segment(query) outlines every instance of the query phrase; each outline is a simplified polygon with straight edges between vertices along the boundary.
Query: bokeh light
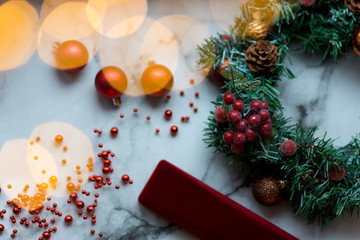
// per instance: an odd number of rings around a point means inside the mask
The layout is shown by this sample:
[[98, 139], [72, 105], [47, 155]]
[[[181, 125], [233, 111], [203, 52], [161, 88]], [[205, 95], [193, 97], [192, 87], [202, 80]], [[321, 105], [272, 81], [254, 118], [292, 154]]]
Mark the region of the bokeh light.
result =
[[[155, 24], [159, 24], [166, 27], [170, 31], [172, 32], [175, 41], [178, 46], [179, 54], [179, 60], [175, 69], [171, 69], [174, 76], [174, 85], [173, 89], [183, 89], [191, 87], [202, 82], [208, 73], [209, 72], [198, 68], [196, 61], [198, 60], [197, 46], [202, 44], [205, 38], [210, 37], [210, 32], [207, 26], [188, 16], [182, 15], [170, 15], [157, 20]], [[146, 49], [146, 44], [142, 46]], [[191, 78], [193, 81], [189, 82]], [[143, 51], [147, 51], [144, 48]]]
[[[91, 60], [97, 52], [102, 37], [93, 27], [93, 25], [100, 24], [101, 20], [96, 11], [91, 8], [84, 2], [66, 2], [58, 6], [58, 1], [45, 1], [41, 11], [41, 27], [38, 39], [38, 52], [40, 57], [43, 61], [56, 68], [59, 68], [55, 59], [54, 54], [56, 46], [67, 40], [76, 40], [84, 44], [88, 51], [89, 55], [89, 60]], [[54, 6], [55, 8], [50, 11], [50, 7]]]
[[91, 20], [89, 21], [93, 28], [97, 31], [108, 37], [115, 38], [121, 37], [129, 35], [133, 33], [138, 29], [145, 19], [148, 8], [147, 7], [147, 0], [89, 0], [88, 3], [87, 14], [88, 12], [89, 19], [93, 19], [94, 14], [92, 10], [96, 10], [97, 14], [100, 16], [101, 20], [100, 22]]
[[128, 86], [125, 94], [136, 96], [144, 94], [141, 84], [141, 78], [142, 74], [147, 67], [153, 63], [165, 65], [167, 67], [172, 71], [174, 71], [178, 63], [178, 48], [174, 34], [160, 23], [155, 21], [152, 19], [147, 17], [137, 31], [133, 34], [119, 38], [107, 38], [103, 40], [101, 47], [99, 50], [99, 58], [102, 67], [109, 66], [117, 66], [125, 72], [128, 80]]
[[36, 43], [39, 27], [39, 19], [35, 9], [25, 1], [20, 0], [18, 1], [10, 1], [6, 2], [0, 6], [0, 70], [8, 70], [20, 66], [28, 61], [35, 51], [36, 49]]
[[[216, 0], [209, 0], [210, 9], [214, 19], [219, 26], [225, 31], [229, 31], [229, 26], [233, 24], [236, 17], [239, 17], [241, 13], [240, 8], [241, 4], [243, 4], [247, 2], [247, 0], [220, 0], [222, 1]], [[248, 1], [252, 1], [254, 0], [250, 0]]]

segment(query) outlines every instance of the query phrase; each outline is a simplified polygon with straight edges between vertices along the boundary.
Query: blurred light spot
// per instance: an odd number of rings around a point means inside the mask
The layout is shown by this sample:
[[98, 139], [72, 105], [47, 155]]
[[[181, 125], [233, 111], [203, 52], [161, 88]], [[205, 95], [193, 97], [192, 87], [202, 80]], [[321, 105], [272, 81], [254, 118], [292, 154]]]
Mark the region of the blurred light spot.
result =
[[[223, 30], [228, 31], [229, 31], [229, 26], [233, 24], [236, 17], [239, 17], [241, 12], [240, 9], [241, 4], [243, 4], [247, 2], [247, 0], [220, 0], [222, 1], [216, 0], [209, 0], [209, 3], [211, 11], [213, 15], [213, 17], [216, 22]], [[249, 0], [252, 1], [254, 0]]]
[[141, 84], [141, 78], [142, 74], [147, 67], [153, 63], [161, 64], [167, 67], [172, 71], [175, 70], [178, 63], [178, 46], [176, 42], [174, 34], [160, 23], [150, 18], [145, 18], [144, 22], [135, 33], [121, 38], [110, 38], [104, 39], [102, 46], [99, 51], [99, 56], [102, 67], [109, 66], [116, 66], [122, 69], [126, 74], [128, 81], [128, 86], [125, 94], [136, 96], [144, 94]]
[[[54, 54], [56, 44], [69, 40], [76, 40], [84, 44], [88, 51], [89, 55], [89, 60], [91, 60], [96, 53], [102, 37], [98, 32], [94, 30], [93, 25], [99, 24], [101, 20], [95, 11], [84, 2], [68, 2], [58, 5], [60, 1], [45, 1], [43, 5], [41, 16], [41, 27], [38, 40], [38, 52], [41, 59], [50, 65], [57, 68], [57, 65]], [[56, 7], [50, 11], [50, 7]], [[91, 18], [88, 17], [90, 13]]]
[[[208, 72], [198, 68], [196, 63], [198, 59], [197, 46], [202, 44], [205, 38], [209, 37], [210, 33], [207, 26], [188, 16], [182, 15], [170, 15], [157, 20], [154, 25], [159, 24], [166, 27], [174, 35], [175, 41], [178, 46], [179, 52], [179, 61], [175, 68], [169, 67], [173, 73], [174, 77], [174, 85], [173, 89], [182, 89], [192, 87], [202, 82], [205, 78]], [[146, 51], [146, 43], [144, 38], [143, 51]], [[193, 81], [189, 82], [191, 78]]]
[[38, 16], [34, 8], [25, 1], [20, 0], [18, 1], [8, 1], [0, 6], [0, 70], [8, 70], [20, 66], [28, 61], [36, 49], [36, 40], [38, 32], [39, 24]]
[[[51, 175], [56, 175], [58, 179], [55, 191], [54, 190], [53, 195], [61, 197], [69, 194], [66, 190], [67, 176], [71, 176], [72, 181], [76, 186], [78, 185], [82, 186], [85, 182], [79, 183], [77, 179], [88, 179], [90, 172], [87, 166], [89, 157], [93, 158], [94, 156], [92, 144], [87, 136], [79, 130], [73, 126], [62, 122], [52, 122], [35, 127], [31, 134], [30, 139], [36, 139], [37, 135], [41, 137], [39, 144], [50, 153], [55, 160], [57, 175], [50, 173], [48, 169], [46, 169], [47, 182]], [[59, 133], [63, 136], [63, 142], [60, 144], [56, 143], [54, 139]], [[78, 164], [81, 168], [81, 174], [78, 176], [76, 167]], [[67, 146], [67, 152], [63, 151], [63, 146]], [[65, 166], [62, 162], [63, 158], [67, 160]], [[32, 162], [37, 162], [41, 160], [41, 156], [39, 156], [39, 160], [35, 161], [32, 158]]]
[[[129, 35], [133, 33], [138, 29], [145, 19], [148, 8], [147, 7], [147, 0], [89, 0], [88, 3], [87, 14], [88, 12], [89, 20], [90, 24], [99, 32], [108, 37], [115, 38], [121, 37]], [[97, 13], [101, 18], [101, 21], [93, 21], [94, 17], [93, 16], [94, 14], [93, 9], [95, 9]]]

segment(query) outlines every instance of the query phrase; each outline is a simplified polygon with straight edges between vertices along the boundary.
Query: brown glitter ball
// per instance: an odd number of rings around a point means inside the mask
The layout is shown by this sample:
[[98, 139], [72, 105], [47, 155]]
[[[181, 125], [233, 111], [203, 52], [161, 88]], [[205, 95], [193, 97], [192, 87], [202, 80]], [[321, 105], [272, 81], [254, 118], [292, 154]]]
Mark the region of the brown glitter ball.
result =
[[268, 177], [258, 178], [253, 184], [252, 187], [252, 192], [255, 199], [261, 204], [267, 206], [272, 206], [276, 205], [281, 202], [282, 194], [281, 189], [278, 183], [278, 181], [272, 178]]

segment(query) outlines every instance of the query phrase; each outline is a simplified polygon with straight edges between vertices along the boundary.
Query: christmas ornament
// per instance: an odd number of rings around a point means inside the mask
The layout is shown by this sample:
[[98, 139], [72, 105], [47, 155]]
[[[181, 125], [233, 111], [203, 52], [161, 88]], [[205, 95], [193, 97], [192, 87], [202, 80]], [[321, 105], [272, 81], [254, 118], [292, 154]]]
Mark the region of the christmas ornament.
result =
[[71, 224], [73, 220], [72, 216], [68, 215], [64, 218], [65, 223], [70, 224]]
[[56, 65], [59, 69], [64, 70], [68, 72], [77, 72], [84, 68], [88, 62], [89, 58], [89, 54], [87, 49], [81, 42], [74, 40], [70, 40], [62, 43], [55, 43], [55, 49], [54, 56], [55, 54]]
[[286, 140], [281, 144], [280, 149], [283, 155], [288, 156], [286, 157], [290, 157], [294, 155], [295, 155], [295, 154], [297, 150], [297, 145], [294, 141], [290, 140]]
[[235, 96], [231, 93], [226, 93], [225, 95], [224, 93], [223, 99], [225, 104], [229, 105], [234, 103], [235, 99]]
[[[299, 1], [301, 5], [301, 6], [305, 7], [309, 7], [313, 6], [316, 0], [299, 0]], [[345, 1], [346, 3], [346, 0]]]
[[159, 96], [163, 96], [165, 95], [172, 89], [174, 81], [173, 76], [170, 70], [166, 67], [162, 65], [156, 64], [147, 68], [143, 73], [141, 79], [141, 84], [143, 88], [146, 95]]
[[342, 181], [345, 177], [346, 172], [344, 167], [334, 166], [333, 165], [330, 169], [329, 175], [330, 179], [330, 180], [338, 182]]
[[356, 28], [352, 35], [352, 45], [354, 52], [358, 55], [360, 55], [360, 27]]
[[347, 8], [352, 12], [356, 14], [360, 14], [360, 1], [358, 0], [344, 0], [344, 2]]
[[276, 65], [278, 61], [279, 54], [278, 51], [278, 47], [265, 40], [260, 40], [255, 43], [254, 43], [249, 47], [245, 53], [245, 58], [247, 65], [252, 72], [257, 73], [263, 73], [274, 72], [276, 69]]
[[229, 60], [227, 59], [225, 59], [223, 63], [223, 64], [220, 65], [215, 69], [212, 67], [210, 71], [210, 75], [213, 80], [218, 84], [216, 85], [222, 86], [226, 84], [224, 83], [228, 80], [220, 73], [228, 66]]
[[273, 206], [278, 204], [281, 200], [282, 196], [282, 192], [280, 187], [278, 181], [272, 178], [268, 177], [264, 177], [262, 178], [256, 179], [252, 185], [252, 192], [255, 199], [261, 204], [267, 206]]
[[119, 106], [121, 102], [120, 97], [125, 91], [127, 87], [128, 81], [127, 83], [127, 78], [125, 74], [120, 68], [113, 66], [107, 66], [100, 70], [97, 74], [95, 78], [95, 86], [99, 94], [106, 98], [110, 98], [113, 99], [113, 102], [115, 106]]
[[261, 21], [261, 12], [259, 11], [257, 11], [253, 13], [253, 21], [251, 21], [248, 25], [245, 35], [245, 38], [253, 40], [261, 40], [266, 38], [268, 33], [269, 27], [269, 25]]

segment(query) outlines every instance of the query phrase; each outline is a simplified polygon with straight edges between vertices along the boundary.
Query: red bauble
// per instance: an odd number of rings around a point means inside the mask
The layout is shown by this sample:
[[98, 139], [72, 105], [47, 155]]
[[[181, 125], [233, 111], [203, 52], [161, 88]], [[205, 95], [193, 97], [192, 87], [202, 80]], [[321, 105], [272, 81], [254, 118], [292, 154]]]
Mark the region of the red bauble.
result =
[[61, 44], [57, 43], [55, 53], [56, 65], [59, 69], [64, 70], [70, 72], [77, 72], [84, 68], [86, 65], [89, 59], [89, 54], [87, 49], [81, 42], [73, 40], [69, 40], [62, 43]]
[[172, 116], [172, 111], [171, 110], [167, 110], [164, 112], [164, 116], [166, 119], [170, 119]]
[[212, 68], [210, 74], [212, 78], [219, 86], [223, 86], [227, 80], [221, 73], [228, 65], [229, 60], [227, 59], [225, 59], [223, 64], [217, 67], [216, 69]]
[[73, 220], [72, 216], [68, 215], [66, 216], [65, 216], [64, 220], [67, 224], [71, 224]]
[[231, 131], [226, 131], [223, 135], [223, 139], [225, 143], [230, 144], [233, 142], [234, 133]]
[[43, 238], [43, 239], [47, 240], [51, 238], [51, 233], [48, 231], [46, 231], [42, 234]]
[[283, 154], [284, 155], [288, 157], [290, 157], [294, 155], [295, 155], [295, 154], [297, 150], [297, 145], [294, 141], [290, 140], [286, 140], [281, 144], [280, 149]]
[[0, 224], [0, 233], [2, 233], [5, 229], [4, 225]]
[[170, 131], [172, 135], [176, 135], [178, 131], [178, 127], [176, 126], [172, 126], [170, 129]]
[[125, 91], [127, 87], [127, 78], [125, 74], [120, 68], [113, 66], [107, 66], [100, 70], [97, 74], [95, 80], [95, 86], [100, 95], [101, 95], [106, 98], [111, 98], [111, 99], [120, 97]]
[[239, 130], [241, 132], [245, 132], [248, 127], [248, 123], [245, 119], [241, 119], [243, 120], [240, 120], [236, 127], [238, 131]]
[[250, 107], [252, 110], [259, 111], [262, 109], [262, 105], [263, 105], [261, 101], [257, 100], [255, 100], [251, 102]]
[[216, 108], [214, 112], [214, 116], [216, 121], [220, 123], [228, 122], [227, 121], [227, 113], [225, 109], [222, 107], [220, 106]]
[[233, 110], [229, 112], [227, 116], [228, 120], [231, 124], [237, 124], [241, 119], [241, 114], [237, 111], [235, 110]]
[[304, 7], [309, 7], [313, 6], [316, 0], [299, 0], [300, 4]]
[[83, 201], [76, 201], [76, 205], [78, 209], [80, 209], [84, 208], [85, 205]]
[[235, 99], [235, 96], [231, 93], [226, 93], [223, 97], [223, 99], [225, 103], [225, 104], [229, 105], [234, 103]]
[[128, 182], [130, 178], [129, 179], [129, 175], [125, 174], [122, 176], [122, 180], [125, 184], [126, 183]]
[[329, 174], [330, 180], [340, 182], [338, 181], [342, 181], [345, 177], [345, 174], [346, 172], [344, 167], [334, 166], [330, 168], [330, 170]]
[[255, 142], [257, 137], [257, 134], [255, 130], [251, 128], [249, 128], [245, 131], [246, 141], [251, 142]]
[[111, 128], [110, 132], [112, 136], [116, 136], [118, 133], [118, 128], [114, 127], [112, 128]]

